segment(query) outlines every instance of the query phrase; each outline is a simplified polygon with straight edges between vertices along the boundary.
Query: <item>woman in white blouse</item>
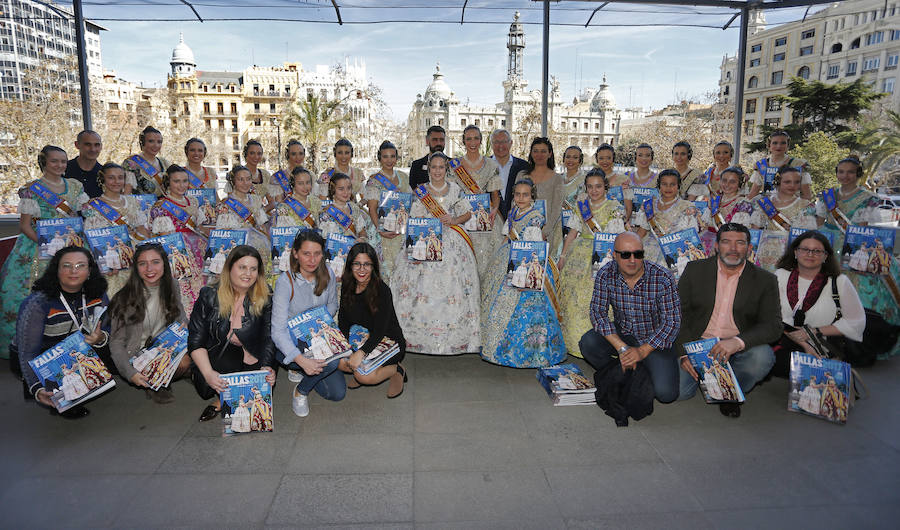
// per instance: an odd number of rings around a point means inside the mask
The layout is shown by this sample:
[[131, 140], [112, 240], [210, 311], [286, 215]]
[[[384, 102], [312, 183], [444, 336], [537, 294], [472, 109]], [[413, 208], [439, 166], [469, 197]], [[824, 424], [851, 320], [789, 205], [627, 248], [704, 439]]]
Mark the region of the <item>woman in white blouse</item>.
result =
[[[785, 326], [785, 331], [776, 353], [776, 360], [773, 375], [788, 376], [790, 352], [802, 350], [815, 355], [809, 342], [810, 337], [803, 325], [807, 326], [811, 332], [827, 339], [831, 337], [842, 337], [854, 341], [862, 341], [866, 322], [865, 313], [857, 291], [848, 277], [840, 272], [839, 265], [828, 239], [821, 233], [811, 230], [797, 237], [789, 246], [777, 265], [776, 276], [778, 280], [782, 318]], [[833, 294], [835, 284], [840, 306], [839, 312]]]

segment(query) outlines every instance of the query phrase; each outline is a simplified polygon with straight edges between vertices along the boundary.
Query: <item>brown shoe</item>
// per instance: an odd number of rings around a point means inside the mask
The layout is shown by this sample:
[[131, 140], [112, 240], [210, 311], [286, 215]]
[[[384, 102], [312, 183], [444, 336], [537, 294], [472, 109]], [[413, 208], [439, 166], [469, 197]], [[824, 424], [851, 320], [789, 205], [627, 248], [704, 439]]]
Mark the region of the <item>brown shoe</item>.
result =
[[405, 386], [404, 384], [408, 381], [408, 378], [405, 370], [399, 363], [396, 368], [397, 372], [389, 378], [389, 385], [387, 395], [387, 399], [393, 399], [398, 397], [403, 393]]
[[156, 391], [151, 391], [150, 396], [153, 402], [159, 404], [168, 404], [174, 402], [175, 398], [173, 393], [171, 389], [163, 387]]

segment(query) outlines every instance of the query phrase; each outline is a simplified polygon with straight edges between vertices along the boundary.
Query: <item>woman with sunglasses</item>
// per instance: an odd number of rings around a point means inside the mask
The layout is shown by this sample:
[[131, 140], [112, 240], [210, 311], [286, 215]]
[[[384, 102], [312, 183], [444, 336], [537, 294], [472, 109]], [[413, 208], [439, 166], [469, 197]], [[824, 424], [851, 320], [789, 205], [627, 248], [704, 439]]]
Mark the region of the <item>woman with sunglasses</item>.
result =
[[[81, 247], [67, 246], [58, 251], [53, 257], [41, 277], [34, 283], [32, 292], [22, 303], [17, 313], [14, 345], [18, 353], [21, 372], [28, 391], [40, 404], [49, 408], [52, 415], [56, 413], [51, 392], [44, 388], [29, 362], [74, 333], [80, 331], [84, 334], [85, 342], [94, 349], [108, 370], [115, 373], [107, 345], [109, 337], [109, 326], [103, 318], [98, 326], [95, 314], [109, 303], [105, 293], [107, 284], [90, 252]], [[77, 419], [89, 414], [87, 409], [79, 405], [59, 414], [68, 419]]]
[[[133, 266], [125, 284], [112, 298], [109, 309], [111, 324], [110, 353], [120, 374], [133, 385], [144, 388], [147, 397], [156, 403], [163, 404], [174, 401], [174, 396], [168, 386], [155, 391], [150, 390], [150, 383], [146, 376], [132, 366], [131, 360], [171, 323], [176, 322], [188, 323], [180, 295], [180, 288], [172, 274], [167, 253], [159, 243], [145, 243], [138, 246], [135, 251]], [[185, 354], [176, 370], [172, 380], [177, 379], [187, 374], [190, 368], [190, 357]]]
[[[340, 367], [342, 371], [352, 374], [346, 387], [354, 389], [362, 385], [377, 385], [388, 380], [387, 399], [394, 399], [402, 394], [408, 376], [400, 363], [405, 356], [406, 344], [394, 307], [390, 288], [380, 278], [378, 258], [374, 248], [366, 243], [356, 243], [349, 251], [341, 285], [341, 299], [338, 320], [341, 332], [346, 336], [350, 336], [350, 328], [356, 324], [368, 330], [366, 341], [350, 357], [341, 360]], [[361, 375], [355, 371], [364, 359], [375, 349], [384, 338], [389, 338], [400, 346], [400, 351], [382, 365], [367, 375]]]

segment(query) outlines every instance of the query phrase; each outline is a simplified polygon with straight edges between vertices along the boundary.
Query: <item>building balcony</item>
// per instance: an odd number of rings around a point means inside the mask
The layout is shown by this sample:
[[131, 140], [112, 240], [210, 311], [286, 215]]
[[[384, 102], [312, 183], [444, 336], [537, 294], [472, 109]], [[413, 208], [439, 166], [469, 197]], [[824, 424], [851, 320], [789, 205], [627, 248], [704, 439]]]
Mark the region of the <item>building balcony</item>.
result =
[[291, 98], [292, 93], [288, 91], [277, 91], [260, 90], [256, 91], [252, 91], [246, 96], [254, 98]]

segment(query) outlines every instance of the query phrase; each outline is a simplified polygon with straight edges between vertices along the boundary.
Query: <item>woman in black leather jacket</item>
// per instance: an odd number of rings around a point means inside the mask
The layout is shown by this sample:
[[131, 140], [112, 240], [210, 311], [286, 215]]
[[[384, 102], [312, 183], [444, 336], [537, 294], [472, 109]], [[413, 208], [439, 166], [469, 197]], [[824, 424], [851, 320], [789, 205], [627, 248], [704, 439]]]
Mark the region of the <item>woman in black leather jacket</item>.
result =
[[207, 421], [216, 417], [221, 412], [218, 396], [227, 386], [219, 374], [262, 369], [268, 371], [267, 381], [273, 385], [275, 381], [275, 363], [274, 346], [270, 335], [272, 306], [270, 293], [262, 275], [264, 267], [260, 253], [251, 246], [241, 245], [234, 248], [228, 256], [218, 282], [202, 288], [191, 315], [189, 324], [188, 349], [193, 360], [192, 379], [198, 394], [204, 399], [216, 398], [214, 402], [206, 407], [200, 417], [200, 421]]

